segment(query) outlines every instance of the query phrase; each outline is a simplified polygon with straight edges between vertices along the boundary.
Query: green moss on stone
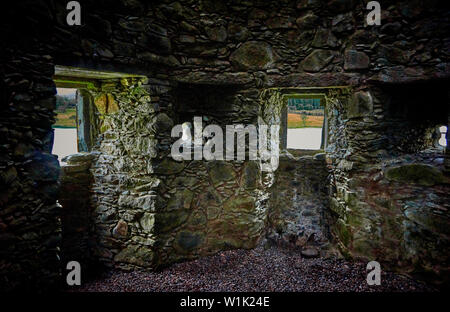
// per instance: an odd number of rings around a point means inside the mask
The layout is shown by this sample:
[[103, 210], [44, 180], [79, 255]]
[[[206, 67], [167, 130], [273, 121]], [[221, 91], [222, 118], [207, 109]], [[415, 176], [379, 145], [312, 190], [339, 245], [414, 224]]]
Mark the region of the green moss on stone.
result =
[[268, 68], [272, 65], [274, 61], [274, 57], [272, 49], [270, 45], [265, 42], [259, 41], [248, 41], [241, 45], [237, 50], [233, 52], [230, 58], [231, 62], [236, 69], [244, 70], [253, 69], [264, 69]]
[[144, 213], [140, 220], [140, 224], [143, 230], [147, 232], [152, 231], [155, 219], [155, 214], [151, 213]]
[[446, 180], [442, 172], [438, 169], [432, 166], [423, 164], [408, 164], [387, 169], [385, 173], [387, 179], [394, 181], [407, 183], [418, 184], [424, 186], [430, 186], [441, 183], [445, 182]]
[[162, 233], [170, 231], [185, 223], [185, 222], [189, 216], [188, 212], [184, 210], [174, 211], [176, 212], [164, 213], [159, 213], [155, 214], [155, 218], [154, 229], [155, 233]]
[[336, 228], [339, 240], [341, 241], [344, 246], [348, 247], [350, 243], [352, 235], [351, 234], [348, 225], [346, 225], [344, 221], [340, 219], [338, 219], [336, 223]]
[[254, 199], [250, 197], [245, 197], [241, 195], [237, 197], [233, 197], [227, 200], [224, 205], [224, 209], [225, 211], [246, 212], [250, 212], [254, 211], [255, 207]]
[[178, 234], [176, 240], [176, 244], [178, 248], [185, 252], [190, 252], [200, 246], [204, 240], [204, 233], [183, 231]]
[[153, 251], [147, 247], [143, 247], [135, 245], [130, 245], [123, 249], [115, 256], [114, 261], [117, 262], [122, 262], [144, 267], [149, 267], [152, 265], [153, 257]]
[[217, 185], [227, 181], [235, 180], [236, 178], [236, 174], [232, 165], [231, 164], [224, 161], [212, 161], [207, 163], [208, 170], [212, 181], [214, 185]]
[[167, 204], [166, 210], [169, 211], [184, 209], [189, 209], [191, 206], [192, 201], [194, 196], [193, 192], [188, 189], [184, 189], [183, 191], [179, 191], [173, 194], [169, 200]]
[[178, 162], [168, 158], [164, 158], [161, 162], [158, 163], [153, 165], [153, 169], [155, 174], [167, 175], [180, 173], [185, 167], [185, 163], [183, 162]]

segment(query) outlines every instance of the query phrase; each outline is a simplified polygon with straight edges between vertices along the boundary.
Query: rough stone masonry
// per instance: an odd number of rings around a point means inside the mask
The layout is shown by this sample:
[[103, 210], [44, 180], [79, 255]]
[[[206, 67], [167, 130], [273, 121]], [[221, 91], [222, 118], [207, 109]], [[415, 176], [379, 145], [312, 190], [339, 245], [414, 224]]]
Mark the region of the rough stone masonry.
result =
[[[438, 283], [448, 283], [450, 254], [449, 144], [446, 149], [438, 145], [438, 126], [449, 126], [450, 34], [448, 0], [382, 1], [381, 26], [367, 26], [365, 0], [305, 0], [249, 1], [189, 0], [148, 2], [138, 0], [82, 1], [82, 26], [69, 26], [66, 22], [66, 1], [46, 1], [17, 1], [7, 8], [1, 21], [0, 78], [0, 289], [46, 289], [58, 286], [68, 259], [91, 265], [98, 264], [129, 270], [136, 268], [157, 269], [172, 263], [235, 248], [252, 248], [261, 242], [291, 245], [305, 256], [341, 256], [351, 259], [377, 260], [386, 268]], [[328, 125], [326, 149], [316, 153], [289, 151], [281, 144], [280, 168], [274, 173], [263, 173], [259, 161], [174, 161], [170, 156], [172, 127], [202, 115], [204, 124], [278, 124], [283, 130], [288, 95], [318, 93], [323, 94]], [[82, 94], [86, 153], [69, 157], [63, 168], [52, 153], [56, 86], [75, 86]], [[75, 74], [79, 68], [95, 74]]]

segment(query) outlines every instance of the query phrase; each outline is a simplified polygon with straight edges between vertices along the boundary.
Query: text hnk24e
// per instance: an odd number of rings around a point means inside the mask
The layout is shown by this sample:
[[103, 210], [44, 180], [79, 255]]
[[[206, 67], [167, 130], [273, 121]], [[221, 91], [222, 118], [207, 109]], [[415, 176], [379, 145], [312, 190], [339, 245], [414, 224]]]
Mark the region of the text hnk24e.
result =
[[[229, 297], [223, 297], [223, 303], [227, 307], [270, 307], [270, 301], [269, 297], [237, 297], [231, 296]], [[214, 303], [218, 304], [222, 304], [222, 302], [220, 301], [215, 302], [215, 299], [196, 298], [192, 298], [189, 296], [186, 298], [181, 299], [180, 307], [205, 307], [210, 310], [214, 304]]]

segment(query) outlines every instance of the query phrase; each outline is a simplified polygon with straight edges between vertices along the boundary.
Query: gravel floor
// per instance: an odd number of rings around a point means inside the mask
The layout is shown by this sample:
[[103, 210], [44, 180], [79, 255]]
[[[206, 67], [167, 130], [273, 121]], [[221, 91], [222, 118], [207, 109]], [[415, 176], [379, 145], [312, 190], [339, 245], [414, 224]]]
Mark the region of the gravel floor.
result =
[[192, 261], [176, 264], [160, 272], [146, 272], [140, 271], [130, 272], [110, 271], [100, 278], [85, 283], [76, 291], [99, 291], [140, 292], [144, 291], [157, 292], [190, 291], [298, 291], [347, 291], [354, 292], [393, 291], [397, 292], [420, 291], [434, 291], [430, 287], [400, 275], [386, 272], [382, 273], [380, 286], [367, 286], [366, 277], [365, 263], [354, 263], [339, 259], [306, 259], [301, 257], [299, 253], [274, 247], [267, 250], [260, 248], [252, 250], [236, 250], [222, 252], [215, 255]]

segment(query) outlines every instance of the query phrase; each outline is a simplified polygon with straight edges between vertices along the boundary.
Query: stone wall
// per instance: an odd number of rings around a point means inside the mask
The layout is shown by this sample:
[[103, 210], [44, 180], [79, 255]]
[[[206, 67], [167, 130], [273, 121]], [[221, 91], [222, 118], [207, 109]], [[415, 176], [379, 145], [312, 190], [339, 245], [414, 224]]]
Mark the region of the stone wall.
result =
[[53, 143], [53, 131], [50, 127], [54, 121], [55, 97], [56, 89], [51, 77], [53, 70], [51, 57], [43, 55], [30, 55], [26, 56], [14, 54], [8, 57], [2, 65], [0, 120], [0, 208], [0, 290], [7, 290], [12, 288], [28, 290], [51, 287], [60, 278], [61, 264], [59, 260], [61, 239], [61, 206], [55, 202], [58, 197], [60, 168], [57, 158], [50, 154]]
[[[155, 224], [157, 255], [156, 266], [162, 266], [184, 259], [189, 259], [231, 248], [251, 248], [255, 246], [264, 229], [266, 217], [266, 208], [260, 201], [262, 190], [259, 165], [256, 161], [226, 161], [222, 160], [204, 161], [194, 160], [194, 147], [191, 154], [191, 160], [175, 161], [170, 157], [170, 150], [164, 152], [165, 157], [156, 168], [161, 184], [158, 193], [162, 199], [161, 206], [161, 214], [155, 214]], [[224, 146], [226, 142], [226, 125], [236, 124], [257, 125], [258, 102], [254, 98], [258, 93], [243, 90], [235, 85], [218, 86], [205, 84], [189, 84], [179, 83], [173, 87], [173, 109], [169, 114], [176, 124], [189, 122], [193, 128], [194, 117], [201, 117], [203, 129], [211, 124], [220, 126], [223, 132]], [[170, 144], [180, 138], [173, 137]], [[195, 129], [191, 129], [192, 136]]]
[[331, 234], [338, 219], [329, 206], [330, 195], [332, 194], [335, 173], [329, 165], [332, 160], [341, 157], [348, 152], [348, 144], [345, 129], [346, 113], [353, 93], [351, 87], [337, 87], [319, 88], [274, 88], [268, 89], [261, 93], [261, 119], [268, 124], [280, 124], [280, 137], [286, 137], [286, 125], [287, 103], [290, 96], [313, 94], [322, 96], [327, 121], [326, 154], [318, 151], [286, 150], [286, 143], [284, 139], [280, 141], [281, 158], [279, 167], [275, 174], [267, 173], [270, 178], [269, 215], [266, 236], [269, 241], [299, 249], [306, 257], [335, 255], [339, 253], [334, 248], [334, 239]]
[[90, 171], [91, 165], [95, 155], [82, 153], [68, 156], [64, 159], [65, 163], [61, 167], [61, 171], [60, 182], [61, 180], [60, 195], [57, 200], [62, 207], [61, 214], [62, 233], [61, 252], [61, 257], [62, 263], [67, 263], [70, 261], [78, 261], [84, 269], [82, 272], [84, 278], [90, 263], [93, 259], [90, 255], [91, 251], [90, 244], [90, 238], [92, 206], [90, 198], [93, 178]]
[[[251, 248], [255, 246], [264, 229], [266, 216], [265, 209], [258, 202], [257, 192], [259, 171], [258, 164], [254, 162], [236, 163], [216, 160], [207, 162], [199, 161], [191, 161], [169, 166], [165, 181], [166, 185], [166, 191], [163, 195], [166, 200], [160, 214], [156, 214], [154, 227], [158, 234], [157, 238], [158, 250], [158, 266], [167, 265], [175, 261], [194, 258], [230, 248]], [[176, 172], [170, 168], [179, 168]]]
[[308, 257], [327, 256], [335, 253], [330, 243], [332, 239], [329, 228], [333, 223], [329, 208], [329, 174], [324, 154], [319, 151], [301, 151], [291, 150], [294, 155], [288, 152], [281, 156], [279, 167], [275, 175], [275, 180], [270, 190], [268, 224], [266, 236], [269, 242], [298, 249], [303, 255]]
[[[89, 196], [79, 196], [79, 192], [68, 192], [60, 200], [65, 207], [63, 211], [64, 221], [74, 226], [88, 213], [90, 219], [85, 221], [81, 237], [72, 236], [73, 246], [62, 245], [67, 254], [79, 259], [83, 253], [92, 254], [92, 258], [108, 265], [128, 269], [135, 266], [152, 268], [230, 248], [250, 248], [255, 246], [264, 229], [266, 212], [259, 200], [261, 196], [260, 173], [258, 163], [254, 161], [227, 162], [223, 161], [174, 161], [170, 155], [170, 144], [179, 138], [168, 138], [175, 119], [180, 123], [191, 120], [198, 115], [204, 120], [203, 127], [213, 123], [222, 126], [224, 131], [227, 124], [237, 123], [248, 124], [256, 121], [258, 102], [251, 103], [245, 94], [229, 88], [217, 89], [210, 85], [207, 92], [201, 92], [206, 86], [178, 86], [175, 92], [159, 92], [159, 96], [149, 94], [158, 88], [156, 80], [134, 81], [122, 78], [122, 80], [97, 80], [89, 90], [82, 90], [83, 95], [93, 97], [93, 102], [86, 102], [84, 109], [97, 112], [85, 124], [91, 123], [101, 130], [93, 149], [95, 154], [71, 157], [69, 165], [63, 167], [63, 190], [84, 188], [85, 181], [81, 181], [79, 170], [84, 169], [85, 163], [77, 164], [77, 159], [91, 158], [93, 181], [90, 192], [92, 196], [89, 209], [79, 203], [80, 199], [84, 203]], [[156, 113], [156, 109], [162, 111], [159, 101], [163, 96], [174, 97], [174, 109], [166, 113]], [[87, 236], [90, 247], [88, 251], [83, 247]], [[66, 229], [65, 233], [69, 236], [74, 232]], [[82, 177], [90, 177], [89, 173], [83, 172]]]
[[[369, 261], [375, 259], [387, 267], [438, 282], [447, 282], [448, 258], [446, 250], [450, 240], [443, 226], [449, 222], [447, 205], [448, 177], [444, 175], [445, 149], [437, 146], [436, 127], [443, 124], [448, 113], [447, 90], [441, 86], [421, 84], [415, 87], [401, 86], [354, 90], [347, 88], [275, 88], [264, 91], [262, 98], [262, 118], [272, 124], [281, 124], [287, 97], [291, 94], [322, 93], [325, 98], [325, 111], [328, 122], [328, 139], [326, 151], [327, 169], [323, 163], [322, 171], [317, 168], [318, 164], [304, 157], [282, 157], [271, 188], [268, 236], [270, 240], [308, 250], [307, 255], [318, 254], [319, 246], [327, 241], [327, 227], [331, 230], [331, 240], [344, 256], [363, 259]], [[301, 227], [306, 228], [314, 220], [318, 226], [308, 230], [319, 234], [319, 241], [307, 243], [298, 234]], [[317, 183], [320, 179], [321, 189], [316, 192], [317, 197], [313, 201], [305, 190], [305, 185], [311, 187]], [[434, 110], [426, 110], [419, 103], [436, 102]], [[308, 170], [314, 170], [323, 174], [314, 177]], [[298, 217], [305, 208], [309, 217]], [[310, 250], [316, 245], [316, 253]], [[335, 252], [334, 248], [329, 248], [331, 254]], [[329, 207], [325, 201], [331, 199]], [[431, 248], [425, 253], [425, 246]], [[307, 180], [299, 182], [300, 177]], [[326, 248], [321, 254], [327, 254]]]
[[[143, 266], [152, 266], [152, 245], [154, 240], [153, 222], [158, 200], [156, 189], [160, 182], [154, 174], [153, 164], [158, 154], [161, 133], [171, 127], [171, 121], [164, 112], [159, 113], [160, 101], [157, 96], [151, 98], [148, 90], [154, 88], [148, 80], [132, 79], [103, 81], [100, 89], [92, 91], [95, 105], [102, 117], [100, 125], [100, 136], [94, 151], [98, 153], [91, 168], [93, 177], [91, 202], [93, 207], [91, 217], [92, 221], [91, 236], [93, 257], [106, 265], [113, 266], [115, 262]], [[124, 257], [131, 249], [135, 254]]]
[[[171, 143], [170, 130], [172, 124], [189, 119], [177, 111], [177, 94], [193, 84], [203, 91], [214, 85], [218, 90], [231, 85], [236, 98], [232, 105], [240, 110], [213, 119], [222, 122], [244, 111], [238, 122], [257, 124], [262, 112], [251, 103], [259, 103], [264, 90], [274, 88], [352, 86], [351, 101], [337, 99], [330, 101], [327, 110], [330, 128], [326, 159], [331, 171], [332, 207], [338, 221], [332, 232], [346, 255], [373, 257], [374, 248], [363, 248], [358, 254], [354, 246], [371, 238], [363, 222], [357, 220], [351, 225], [352, 216], [361, 215], [360, 220], [371, 220], [374, 209], [364, 208], [365, 199], [353, 184], [353, 176], [364, 175], [371, 166], [379, 167], [384, 161], [419, 151], [433, 142], [430, 130], [435, 121], [422, 125], [402, 123], [403, 130], [391, 131], [395, 120], [388, 117], [385, 105], [390, 99], [379, 93], [379, 86], [426, 82], [449, 81], [449, 18], [445, 0], [426, 5], [419, 1], [389, 1], [383, 6], [382, 26], [367, 26], [365, 3], [351, 0], [279, 1], [248, 1], [188, 0], [155, 2], [118, 0], [83, 2], [83, 27], [67, 26], [66, 21], [66, 0], [13, 2], [2, 19], [0, 81], [1, 174], [0, 219], [1, 233], [1, 288], [14, 286], [33, 287], [56, 280], [61, 268], [58, 258], [61, 208], [57, 204], [59, 166], [51, 151], [55, 85], [52, 80], [55, 65], [60, 65], [144, 75], [147, 81], [109, 81], [102, 93], [111, 94], [113, 101], [99, 93], [97, 101], [106, 103], [99, 142], [99, 156], [93, 164], [93, 228], [96, 257], [109, 264], [148, 266], [163, 263], [170, 256], [178, 259], [174, 237], [163, 235], [159, 244], [152, 231], [164, 215], [157, 212], [172, 195], [166, 186], [177, 174], [167, 175], [167, 168], [180, 167], [167, 158]], [[199, 168], [199, 189], [214, 187], [206, 179], [207, 168]], [[262, 217], [257, 216], [255, 231], [248, 235], [250, 248], [259, 230]], [[272, 185], [275, 176], [263, 174], [260, 181], [263, 188]], [[194, 227], [180, 241], [197, 242]], [[375, 243], [385, 246], [389, 239], [379, 233]], [[260, 192], [254, 204], [264, 206], [265, 192]], [[232, 170], [240, 178], [246, 165], [241, 164]], [[187, 177], [198, 164], [184, 164]], [[362, 209], [349, 210], [354, 196]], [[433, 101], [428, 107], [438, 110], [441, 104]], [[155, 259], [154, 244], [163, 251]], [[439, 191], [437, 197], [446, 199], [448, 192]], [[190, 187], [183, 187], [189, 199]], [[168, 240], [175, 243], [163, 248]], [[244, 198], [255, 197], [247, 193]], [[205, 211], [202, 206], [195, 211]]]
[[[184, 87], [179, 87], [176, 92], [162, 92], [154, 96], [149, 94], [158, 88], [157, 84], [141, 87], [147, 95], [141, 95], [137, 98], [129, 91], [113, 96], [118, 106], [117, 111], [105, 113], [103, 125], [104, 133], [99, 150], [101, 154], [94, 166], [94, 214], [97, 245], [94, 250], [96, 256], [107, 263], [124, 268], [136, 266], [154, 268], [184, 259], [208, 254], [224, 248], [253, 247], [263, 229], [265, 213], [258, 211], [255, 201], [259, 170], [256, 164], [248, 163], [235, 164], [224, 162], [209, 162], [193, 161], [175, 162], [170, 155], [170, 145], [179, 138], [170, 138], [170, 132], [175, 121], [180, 122], [191, 120], [197, 113], [210, 123], [222, 125], [229, 123], [248, 120], [236, 104], [225, 107], [219, 113], [211, 108], [202, 110], [191, 105], [199, 105], [195, 98], [189, 98]], [[173, 111], [164, 110], [158, 102], [165, 97], [179, 99], [173, 101], [175, 107]], [[249, 214], [245, 219], [239, 212]]]
[[[331, 208], [337, 216], [337, 222], [332, 231], [343, 254], [347, 256], [366, 259], [377, 259], [387, 267], [439, 282], [447, 282], [448, 256], [445, 251], [449, 243], [449, 237], [442, 225], [449, 223], [447, 199], [448, 195], [443, 194], [449, 190], [449, 180], [444, 174], [445, 149], [436, 145], [436, 127], [444, 123], [448, 108], [445, 90], [424, 85], [416, 90], [408, 89], [408, 95], [402, 92], [402, 86], [396, 86], [395, 93], [389, 89], [374, 89], [356, 92], [347, 106], [332, 105], [326, 110], [335, 109], [342, 116], [346, 116], [340, 126], [347, 140], [341, 141], [331, 136], [331, 148], [343, 151], [328, 158], [333, 174]], [[438, 103], [434, 110], [426, 110], [416, 104], [427, 101]], [[403, 109], [404, 113], [392, 113], [393, 107]], [[332, 124], [331, 130], [336, 129]]]

